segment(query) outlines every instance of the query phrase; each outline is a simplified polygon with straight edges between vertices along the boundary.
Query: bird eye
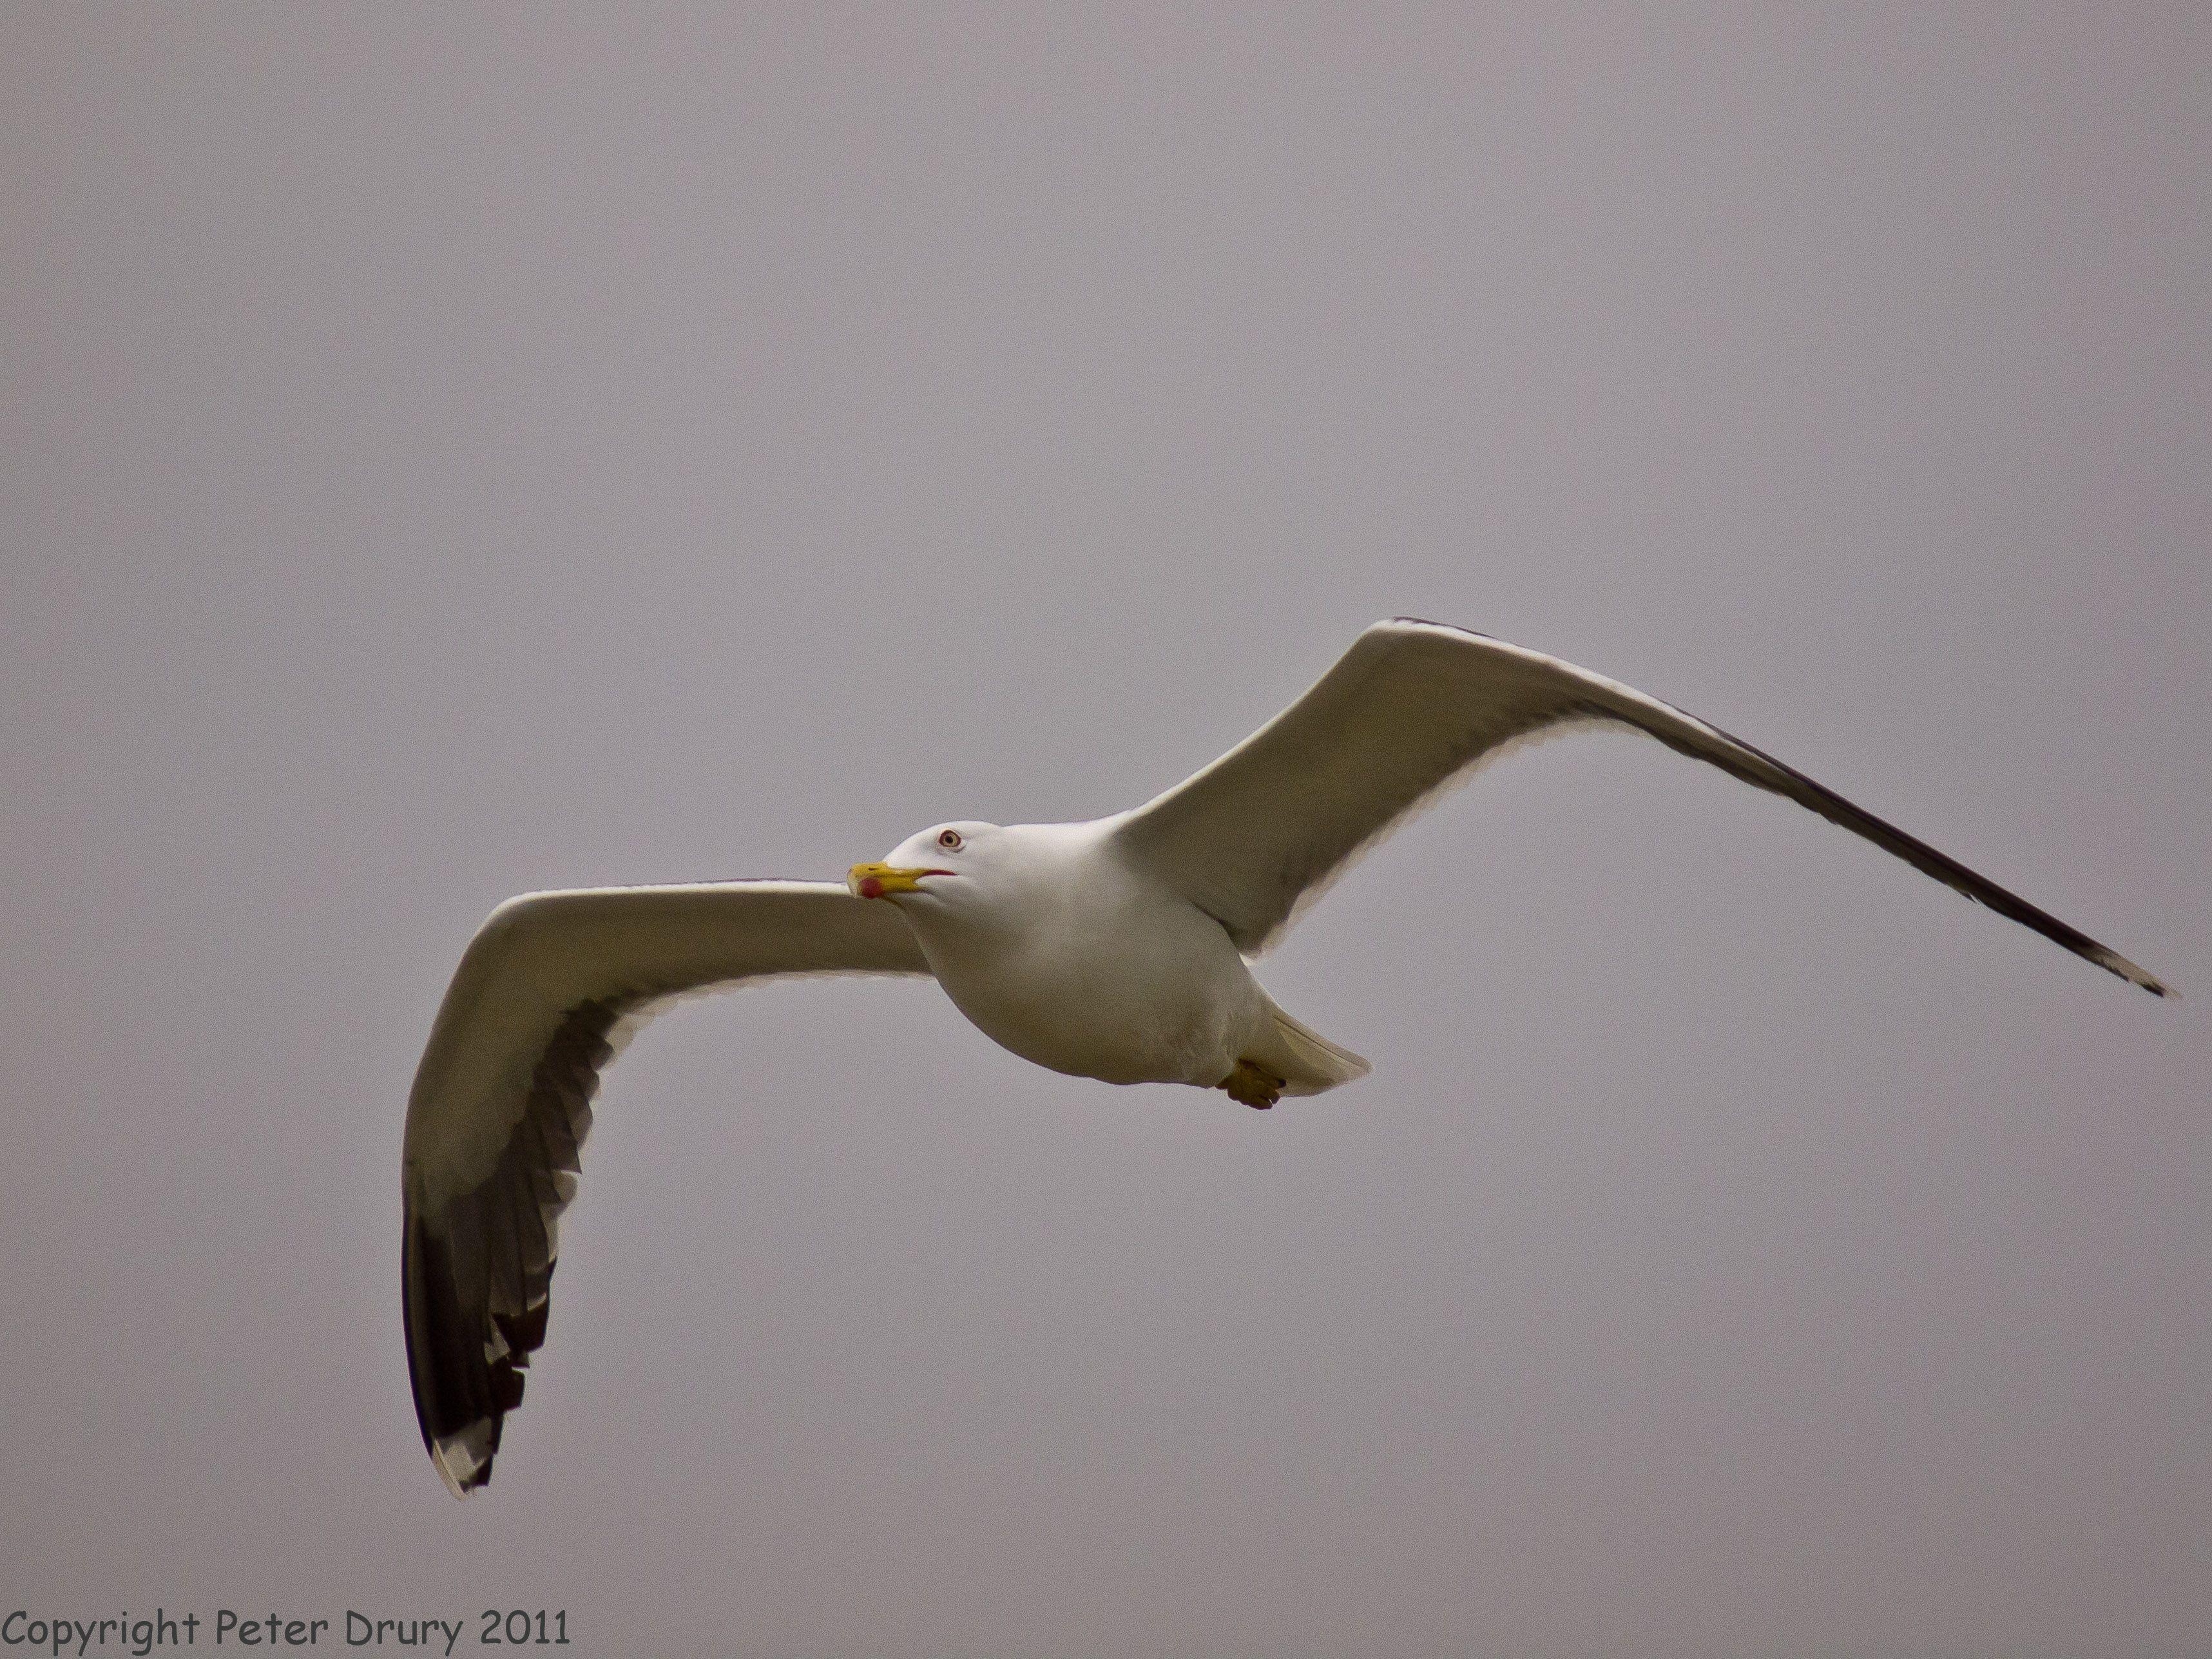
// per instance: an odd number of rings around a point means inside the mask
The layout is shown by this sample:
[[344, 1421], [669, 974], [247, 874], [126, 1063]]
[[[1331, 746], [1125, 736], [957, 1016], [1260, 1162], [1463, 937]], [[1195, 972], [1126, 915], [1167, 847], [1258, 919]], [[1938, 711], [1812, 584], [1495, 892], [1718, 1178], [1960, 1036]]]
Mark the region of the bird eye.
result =
[[957, 851], [963, 845], [963, 837], [955, 830], [948, 829], [942, 831], [938, 838], [939, 846], [948, 851]]

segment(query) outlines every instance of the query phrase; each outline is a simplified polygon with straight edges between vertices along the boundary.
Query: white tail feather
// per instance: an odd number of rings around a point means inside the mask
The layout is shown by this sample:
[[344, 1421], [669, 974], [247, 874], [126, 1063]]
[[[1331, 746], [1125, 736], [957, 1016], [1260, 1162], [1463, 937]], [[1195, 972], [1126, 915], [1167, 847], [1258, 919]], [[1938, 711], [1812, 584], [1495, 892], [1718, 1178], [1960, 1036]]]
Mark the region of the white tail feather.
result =
[[1283, 1073], [1285, 1095], [1310, 1096], [1368, 1075], [1372, 1067], [1364, 1058], [1323, 1037], [1271, 1003], [1277, 1042], [1273, 1052], [1262, 1058]]

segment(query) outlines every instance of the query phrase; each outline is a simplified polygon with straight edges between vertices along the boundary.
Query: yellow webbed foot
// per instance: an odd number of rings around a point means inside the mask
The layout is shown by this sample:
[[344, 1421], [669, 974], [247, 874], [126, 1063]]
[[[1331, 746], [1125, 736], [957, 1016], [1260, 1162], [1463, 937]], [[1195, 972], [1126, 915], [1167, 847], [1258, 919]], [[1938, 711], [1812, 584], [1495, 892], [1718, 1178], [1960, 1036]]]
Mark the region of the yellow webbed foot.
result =
[[1255, 1109], [1268, 1109], [1279, 1101], [1285, 1080], [1262, 1068], [1248, 1058], [1241, 1058], [1229, 1076], [1215, 1086], [1229, 1094], [1231, 1098]]

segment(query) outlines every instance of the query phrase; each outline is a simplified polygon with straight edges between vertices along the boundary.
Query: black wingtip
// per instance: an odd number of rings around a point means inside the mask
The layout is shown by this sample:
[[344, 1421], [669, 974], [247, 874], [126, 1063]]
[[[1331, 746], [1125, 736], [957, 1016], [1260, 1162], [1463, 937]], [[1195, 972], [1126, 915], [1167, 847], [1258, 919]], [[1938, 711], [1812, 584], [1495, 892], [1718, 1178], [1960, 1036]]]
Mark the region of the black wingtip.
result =
[[2163, 1000], [2179, 1000], [2179, 994], [2176, 989], [2129, 959], [2106, 947], [2089, 942], [2091, 948], [2078, 951], [2097, 965]]
[[489, 1358], [478, 1341], [471, 1352], [471, 1323], [462, 1317], [452, 1251], [420, 1215], [411, 1215], [403, 1237], [402, 1261], [404, 1334], [414, 1401], [425, 1449], [449, 1491], [459, 1498], [487, 1484], [501, 1436], [504, 1413], [520, 1400], [522, 1381], [508, 1358]]
[[613, 1055], [609, 1036], [623, 1015], [616, 1003], [589, 1000], [568, 1012], [538, 1063], [523, 1111], [495, 1167], [478, 1185], [426, 1213], [409, 1200], [402, 1249], [404, 1323], [411, 1384], [424, 1445], [449, 1490], [459, 1498], [488, 1484], [507, 1413], [520, 1406], [526, 1392], [523, 1369], [546, 1339], [551, 1281], [557, 1260], [557, 1218], [572, 1193], [599, 1069]]

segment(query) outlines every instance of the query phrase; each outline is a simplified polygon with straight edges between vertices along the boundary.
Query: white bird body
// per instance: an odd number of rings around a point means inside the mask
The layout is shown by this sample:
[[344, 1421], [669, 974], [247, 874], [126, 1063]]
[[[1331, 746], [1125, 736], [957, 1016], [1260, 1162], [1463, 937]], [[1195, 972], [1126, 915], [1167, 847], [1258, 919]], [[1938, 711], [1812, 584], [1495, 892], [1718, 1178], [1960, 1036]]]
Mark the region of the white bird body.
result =
[[908, 839], [884, 863], [853, 866], [847, 882], [740, 882], [532, 894], [501, 904], [471, 943], [441, 1003], [410, 1097], [403, 1159], [403, 1280], [410, 1376], [426, 1448], [456, 1496], [485, 1483], [531, 1352], [544, 1341], [561, 1214], [574, 1194], [599, 1073], [636, 1025], [673, 999], [771, 978], [843, 972], [933, 975], [962, 1014], [1008, 1051], [1052, 1070], [1116, 1084], [1172, 1083], [1219, 1089], [1253, 1108], [1323, 1091], [1367, 1073], [1367, 1062], [1297, 1024], [1274, 1004], [1248, 967], [1353, 860], [1450, 785], [1522, 741], [1594, 724], [1626, 727], [1808, 808], [2097, 965], [2162, 997], [2170, 990], [2136, 964], [1757, 749], [1659, 700], [1557, 659], [1443, 624], [1402, 618], [1374, 625], [1308, 691], [1243, 744], [1141, 807], [1097, 822], [1027, 825], [946, 824]]
[[[1269, 1071], [1291, 1095], [1311, 1094], [1349, 1079], [1342, 1068], [1323, 1068], [1294, 1052], [1281, 1015], [1219, 923], [1154, 874], [1120, 855], [1112, 838], [1119, 821], [1004, 826], [960, 823], [915, 836], [885, 860], [890, 868], [951, 863], [958, 866], [889, 896], [907, 918], [933, 975], [957, 1009], [981, 1031], [1016, 1055], [1056, 1072], [1117, 1084], [1170, 1083], [1214, 1087], [1247, 1060]], [[936, 840], [948, 832], [963, 837], [958, 853], [947, 852]]]

